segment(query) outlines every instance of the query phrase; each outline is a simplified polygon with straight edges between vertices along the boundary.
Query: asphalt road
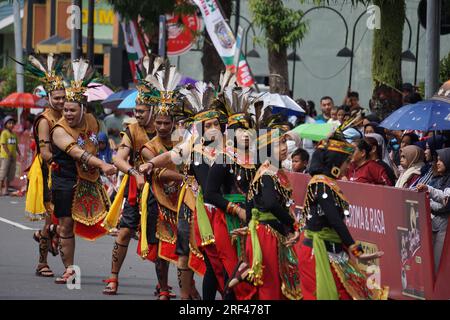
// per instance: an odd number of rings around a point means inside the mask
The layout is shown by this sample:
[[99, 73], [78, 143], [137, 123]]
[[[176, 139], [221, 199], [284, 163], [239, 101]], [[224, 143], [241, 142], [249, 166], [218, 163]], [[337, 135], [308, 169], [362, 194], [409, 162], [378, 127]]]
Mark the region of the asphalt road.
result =
[[[128, 253], [123, 265], [119, 281], [119, 294], [115, 296], [106, 296], [101, 293], [104, 286], [102, 280], [108, 277], [111, 264], [111, 252], [114, 241], [113, 236], [104, 236], [93, 243], [79, 238], [76, 239], [75, 264], [79, 266], [81, 271], [81, 288], [70, 290], [64, 285], [54, 284], [54, 278], [36, 277], [35, 270], [38, 260], [38, 245], [32, 238], [33, 232], [42, 226], [42, 222], [31, 222], [26, 219], [24, 213], [24, 204], [25, 198], [9, 197], [0, 197], [0, 299], [26, 299], [97, 300], [118, 299], [151, 300], [157, 299], [153, 293], [157, 282], [154, 264], [148, 261], [143, 261], [136, 253], [137, 241], [131, 240]], [[54, 257], [49, 253], [48, 263], [57, 277], [64, 271], [60, 256]], [[173, 287], [178, 299], [179, 295], [176, 273], [176, 267], [172, 264], [169, 271], [169, 284]], [[196, 276], [197, 288], [201, 294], [201, 278]]]

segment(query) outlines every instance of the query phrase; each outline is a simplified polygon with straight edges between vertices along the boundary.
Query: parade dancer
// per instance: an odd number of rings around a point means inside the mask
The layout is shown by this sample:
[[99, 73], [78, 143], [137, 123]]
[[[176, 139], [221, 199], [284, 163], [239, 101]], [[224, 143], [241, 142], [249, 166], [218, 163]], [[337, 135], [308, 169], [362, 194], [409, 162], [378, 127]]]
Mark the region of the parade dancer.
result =
[[[149, 163], [142, 166], [142, 171], [155, 170], [169, 163], [183, 165], [183, 183], [179, 198], [176, 252], [178, 256], [178, 262], [181, 285], [182, 298], [189, 296], [191, 291], [195, 290], [192, 280], [193, 271], [200, 274], [204, 274], [203, 281], [203, 300], [214, 300], [218, 289], [223, 296], [224, 290], [224, 277], [223, 266], [218, 257], [212, 226], [213, 217], [211, 207], [203, 202], [203, 193], [206, 187], [209, 169], [214, 161], [217, 154], [221, 153], [223, 148], [222, 127], [226, 118], [225, 114], [221, 112], [222, 104], [215, 98], [216, 94], [212, 85], [201, 82], [197, 82], [194, 87], [179, 90], [191, 106], [193, 113], [189, 118], [185, 119], [185, 123], [192, 123], [192, 135], [183, 142], [174, 147], [172, 151], [164, 153], [152, 159]], [[230, 74], [226, 73], [229, 80]]]
[[25, 209], [28, 214], [27, 217], [31, 220], [46, 220], [43, 228], [33, 234], [33, 238], [39, 243], [39, 261], [36, 271], [36, 275], [46, 277], [53, 277], [54, 275], [48, 265], [47, 258], [49, 250], [55, 256], [58, 254], [57, 225], [52, 223], [55, 219], [53, 213], [53, 207], [51, 194], [49, 186], [49, 167], [52, 161], [52, 154], [50, 138], [50, 133], [56, 123], [61, 118], [65, 100], [65, 88], [62, 74], [63, 64], [63, 60], [50, 54], [47, 57], [41, 56], [36, 57], [30, 56], [27, 63], [23, 64], [25, 69], [42, 82], [45, 90], [50, 108], [48, 108], [37, 117], [33, 125], [33, 137], [36, 143], [36, 154], [28, 174], [28, 185], [26, 199]]
[[258, 163], [262, 162], [249, 188], [248, 199], [251, 203], [251, 219], [248, 227], [236, 230], [234, 234], [246, 237], [246, 261], [242, 262], [229, 284], [230, 288], [244, 279], [254, 285], [253, 295], [248, 298], [262, 300], [298, 300], [302, 299], [297, 255], [293, 247], [300, 235], [299, 224], [289, 210], [293, 202], [291, 197], [292, 189], [287, 176], [282, 168], [281, 164], [287, 157], [287, 149], [286, 136], [278, 129], [270, 129], [262, 132], [258, 140]]
[[[178, 270], [178, 277], [181, 294], [181, 299], [201, 299], [193, 284], [193, 273], [188, 267], [188, 260], [190, 251], [189, 242], [190, 226], [185, 213], [181, 215], [178, 209], [178, 201], [182, 183], [184, 179], [182, 173], [182, 166], [177, 166], [169, 160], [164, 167], [153, 170], [151, 176], [144, 189], [142, 199], [144, 209], [150, 187], [158, 205], [156, 206], [147, 205], [147, 210], [143, 209], [141, 219], [142, 234], [141, 243], [141, 255], [145, 257], [150, 254], [153, 258], [157, 257], [177, 264]], [[166, 73], [157, 75], [154, 83], [157, 88], [154, 96], [159, 96], [160, 100], [155, 111], [155, 126], [157, 130], [157, 136], [147, 143], [142, 150], [142, 154], [147, 161], [151, 160], [158, 155], [170, 152], [178, 141], [172, 140], [172, 134], [175, 123], [174, 118], [182, 105], [179, 92], [175, 90], [180, 75], [175, 71], [175, 67], [171, 66]], [[147, 233], [145, 229], [147, 214], [150, 221], [149, 225], [151, 232]], [[168, 292], [161, 291], [161, 299], [164, 295], [168, 298]], [[202, 275], [202, 267], [198, 272]], [[149, 239], [144, 238], [148, 233]]]
[[[140, 77], [139, 85], [137, 87], [138, 93], [134, 112], [137, 122], [129, 125], [122, 135], [122, 140], [117, 153], [114, 159], [114, 163], [125, 175], [110, 211], [104, 221], [104, 225], [108, 230], [116, 227], [118, 223], [124, 198], [125, 200], [120, 221], [120, 228], [112, 252], [111, 277], [103, 281], [107, 284], [102, 293], [109, 295], [117, 295], [118, 285], [118, 276], [127, 253], [129, 243], [131, 238], [138, 229], [140, 223], [139, 200], [145, 181], [144, 176], [137, 170], [142, 162], [140, 152], [143, 146], [155, 136], [153, 109], [159, 101], [152, 96], [154, 88], [148, 82], [149, 77], [164, 68], [164, 60], [159, 57], [147, 57], [143, 59], [144, 70], [139, 73]], [[165, 260], [158, 259], [154, 262], [158, 279], [157, 294], [161, 291], [169, 292], [168, 281], [168, 271], [169, 265]], [[154, 69], [150, 72], [150, 66]]]
[[107, 233], [101, 225], [109, 209], [110, 204], [104, 188], [100, 181], [100, 170], [107, 175], [116, 174], [116, 169], [113, 165], [105, 163], [96, 157], [98, 147], [97, 134], [100, 126], [94, 116], [86, 113], [87, 98], [86, 93], [88, 83], [92, 80], [93, 71], [86, 60], [80, 59], [72, 62], [74, 80], [71, 81], [71, 86], [66, 89], [66, 98], [63, 111], [63, 118], [59, 120], [50, 133], [52, 143], [53, 161], [51, 168], [52, 192], [55, 216], [59, 219], [59, 250], [65, 269], [65, 273], [54, 281], [59, 284], [64, 284], [71, 280], [75, 272], [73, 267], [75, 246], [74, 233], [92, 241]]
[[313, 176], [308, 185], [304, 205], [304, 215], [306, 219], [305, 238], [298, 253], [301, 285], [302, 293], [305, 300], [374, 299], [386, 299], [388, 290], [375, 283], [369, 283], [366, 276], [350, 258], [350, 254], [361, 261], [379, 258], [384, 253], [378, 252], [371, 254], [364, 253], [361, 245], [355, 243], [344, 221], [345, 217], [349, 215], [349, 206], [348, 201], [336, 182], [348, 166], [350, 157], [353, 153], [354, 149], [353, 145], [346, 142], [343, 132], [354, 120], [350, 119], [338, 128], [331, 138], [325, 141], [321, 141], [313, 155], [309, 172]]
[[[204, 201], [214, 206], [212, 210], [214, 214], [213, 229], [216, 248], [221, 262], [225, 270], [226, 281], [232, 277], [239, 260], [243, 260], [245, 255], [244, 251], [245, 245], [240, 241], [233, 243], [231, 237], [231, 232], [235, 229], [245, 226], [248, 222], [246, 212], [246, 198], [250, 183], [254, 177], [256, 170], [256, 159], [250, 155], [256, 155], [250, 149], [256, 136], [253, 126], [254, 122], [247, 110], [254, 100], [251, 96], [251, 89], [230, 86], [224, 89], [223, 99], [228, 115], [228, 125], [226, 133], [226, 146], [223, 152], [216, 159], [209, 172]], [[252, 291], [251, 286], [247, 283], [241, 283], [233, 288], [234, 296], [232, 294], [226, 297], [230, 299], [235, 298], [239, 300], [248, 299]]]

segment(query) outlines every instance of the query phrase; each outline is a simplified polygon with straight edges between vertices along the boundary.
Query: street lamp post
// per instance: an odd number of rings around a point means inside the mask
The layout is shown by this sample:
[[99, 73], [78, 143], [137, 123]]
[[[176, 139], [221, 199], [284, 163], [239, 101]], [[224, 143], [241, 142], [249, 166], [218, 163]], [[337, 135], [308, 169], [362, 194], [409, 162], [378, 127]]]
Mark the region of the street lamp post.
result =
[[[346, 30], [345, 37], [345, 42], [344, 46], [337, 54], [338, 57], [349, 57], [349, 56], [351, 52], [349, 48], [347, 47], [349, 31], [347, 22], [341, 13], [335, 9], [327, 6], [317, 6], [311, 8], [304, 12], [304, 13], [301, 18], [300, 17], [299, 24], [300, 24], [302, 20], [306, 15], [315, 10], [324, 9], [330, 10], [338, 15], [341, 19], [344, 24]], [[294, 53], [292, 59], [287, 59], [289, 60], [293, 60], [292, 88], [291, 91], [293, 96], [294, 94], [295, 73], [296, 61], [301, 61], [300, 57], [296, 55], [296, 44], [294, 44]]]
[[[355, 42], [356, 28], [358, 24], [361, 19], [367, 12], [363, 11], [357, 19], [353, 27], [352, 38], [352, 42], [350, 58], [350, 66], [349, 83], [348, 88], [352, 88], [352, 83], [353, 65], [355, 53]], [[417, 67], [417, 52], [415, 57], [411, 51], [412, 31], [411, 25], [409, 20], [406, 16], [405, 18], [409, 29], [409, 34], [408, 49], [402, 53], [402, 60], [407, 61], [415, 61], [416, 63], [416, 69]], [[418, 49], [417, 47], [417, 51], [418, 53]]]
[[[15, 60], [22, 62], [23, 60], [22, 35], [22, 21], [20, 15], [20, 4], [19, 0], [14, 0], [13, 3], [14, 27], [15, 51]], [[16, 76], [17, 92], [22, 93], [24, 92], [24, 82], [23, 67], [20, 63], [16, 63]], [[18, 108], [17, 111], [18, 119], [17, 119], [20, 125], [21, 119], [22, 108]]]

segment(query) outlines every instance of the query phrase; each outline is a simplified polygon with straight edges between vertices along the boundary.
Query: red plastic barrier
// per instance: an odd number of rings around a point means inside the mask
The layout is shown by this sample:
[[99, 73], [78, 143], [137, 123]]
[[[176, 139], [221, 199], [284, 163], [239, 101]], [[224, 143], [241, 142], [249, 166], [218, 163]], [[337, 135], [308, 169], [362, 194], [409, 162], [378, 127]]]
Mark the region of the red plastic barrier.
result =
[[[434, 273], [434, 266], [430, 209], [428, 194], [389, 187], [339, 181], [339, 185], [350, 202], [350, 216], [346, 222], [355, 240], [361, 242], [366, 251], [382, 250], [386, 254], [373, 263], [378, 267], [361, 266], [369, 273], [380, 280], [381, 284], [390, 287], [390, 299], [450, 299], [450, 246], [448, 242], [450, 229], [450, 224], [447, 230], [446, 244], [443, 251], [438, 272]], [[297, 206], [302, 206], [306, 192], [306, 187], [310, 176], [290, 172], [289, 176], [293, 187], [293, 196]]]

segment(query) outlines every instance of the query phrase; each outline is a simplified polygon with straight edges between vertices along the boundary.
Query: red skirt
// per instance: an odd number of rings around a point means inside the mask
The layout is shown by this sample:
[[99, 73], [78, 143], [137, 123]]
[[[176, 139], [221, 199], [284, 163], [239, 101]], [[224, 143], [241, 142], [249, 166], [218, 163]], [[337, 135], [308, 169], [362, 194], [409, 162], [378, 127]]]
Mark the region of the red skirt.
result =
[[[224, 292], [225, 280], [224, 267], [220, 259], [215, 243], [204, 246], [201, 246], [202, 242], [198, 225], [197, 218], [197, 214], [195, 214], [194, 219], [194, 229], [196, 242], [198, 247], [203, 254], [206, 255], [212, 267], [214, 273], [217, 280], [218, 290], [223, 297]], [[213, 226], [216, 209], [208, 205], [205, 208], [211, 226]]]
[[[263, 273], [262, 280], [263, 284], [259, 286], [254, 286], [253, 294], [254, 294], [253, 298], [260, 300], [288, 300], [283, 294], [281, 290], [281, 286], [278, 256], [278, 239], [270, 232], [266, 226], [260, 224], [257, 228], [257, 232], [260, 245], [263, 255], [262, 266], [263, 264]], [[252, 245], [251, 236], [247, 235], [246, 250], [249, 265], [251, 265], [253, 255], [252, 254]]]
[[[215, 240], [215, 245], [218, 257], [228, 276], [231, 277], [239, 262], [236, 247], [232, 243], [227, 227], [225, 215], [219, 208], [213, 209], [214, 213], [213, 229]], [[245, 300], [252, 296], [253, 286], [246, 282], [242, 282], [233, 288], [237, 300]]]
[[[304, 300], [316, 300], [316, 279], [315, 262], [315, 258], [312, 252], [312, 248], [303, 244], [298, 252], [299, 269], [300, 273], [301, 287]], [[352, 300], [351, 296], [347, 292], [342, 283], [339, 279], [336, 273], [331, 265], [330, 265], [333, 276], [339, 296], [339, 300]]]

